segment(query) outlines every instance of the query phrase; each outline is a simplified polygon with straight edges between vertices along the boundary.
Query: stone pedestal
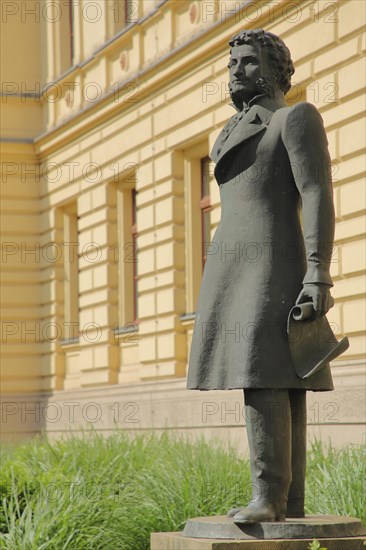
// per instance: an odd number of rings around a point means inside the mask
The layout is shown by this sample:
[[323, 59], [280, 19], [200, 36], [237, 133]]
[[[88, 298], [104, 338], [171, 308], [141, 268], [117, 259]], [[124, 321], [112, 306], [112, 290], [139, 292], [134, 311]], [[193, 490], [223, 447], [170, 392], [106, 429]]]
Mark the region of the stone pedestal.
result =
[[[238, 540], [234, 541], [218, 539], [207, 539], [186, 537], [180, 533], [151, 533], [151, 550], [308, 550], [309, 544], [313, 539], [271, 540], [246, 540]], [[320, 544], [328, 550], [365, 550], [364, 543], [366, 539], [363, 535], [362, 537], [357, 537], [330, 539], [319, 539]]]
[[283, 522], [266, 522], [249, 525], [235, 525], [232, 519], [225, 516], [212, 516], [187, 520], [184, 531], [175, 533], [151, 533], [151, 550], [308, 550], [309, 543], [315, 538], [328, 550], [365, 550], [366, 530], [360, 521], [356, 518], [337, 516], [308, 516], [302, 519], [287, 520]]
[[312, 516], [308, 515], [304, 518], [296, 519], [288, 519], [282, 522], [260, 522], [253, 524], [248, 524], [236, 525], [233, 521], [233, 519], [226, 516], [219, 516], [201, 517], [188, 520], [182, 534], [188, 537], [243, 540], [274, 539], [302, 539], [346, 537], [365, 535], [366, 530], [359, 519], [346, 516], [324, 515]]

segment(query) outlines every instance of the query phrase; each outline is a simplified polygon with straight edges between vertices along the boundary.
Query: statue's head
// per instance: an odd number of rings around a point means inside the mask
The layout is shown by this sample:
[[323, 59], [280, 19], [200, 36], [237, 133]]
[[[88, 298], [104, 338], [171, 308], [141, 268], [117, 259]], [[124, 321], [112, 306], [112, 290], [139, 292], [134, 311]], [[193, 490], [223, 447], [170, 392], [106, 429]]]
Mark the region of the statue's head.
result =
[[242, 108], [243, 102], [248, 103], [255, 95], [264, 94], [273, 97], [279, 94], [285, 95], [291, 87], [291, 77], [295, 72], [289, 50], [281, 39], [275, 35], [262, 29], [254, 30], [244, 30], [233, 36], [229, 43], [231, 47], [230, 52], [230, 60], [228, 66], [230, 70], [230, 81], [229, 86], [231, 98], [237, 107]]

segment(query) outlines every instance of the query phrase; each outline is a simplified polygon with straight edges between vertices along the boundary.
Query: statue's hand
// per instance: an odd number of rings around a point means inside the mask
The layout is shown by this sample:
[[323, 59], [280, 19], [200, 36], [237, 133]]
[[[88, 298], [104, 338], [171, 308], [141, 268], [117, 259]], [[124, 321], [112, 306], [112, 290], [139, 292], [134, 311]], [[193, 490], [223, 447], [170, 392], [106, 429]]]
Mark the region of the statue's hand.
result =
[[325, 315], [334, 304], [334, 300], [330, 294], [329, 285], [322, 283], [306, 283], [303, 287], [296, 301], [296, 305], [307, 302], [312, 301], [315, 312], [315, 318]]

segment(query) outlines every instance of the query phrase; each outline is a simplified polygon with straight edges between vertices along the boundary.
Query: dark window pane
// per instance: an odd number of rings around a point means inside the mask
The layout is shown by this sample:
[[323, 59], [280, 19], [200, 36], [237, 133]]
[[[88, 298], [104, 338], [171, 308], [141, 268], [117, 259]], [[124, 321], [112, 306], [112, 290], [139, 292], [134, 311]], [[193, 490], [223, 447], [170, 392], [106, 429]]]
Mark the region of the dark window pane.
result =
[[137, 215], [136, 196], [137, 194], [135, 188], [132, 191], [132, 226], [131, 228], [133, 252], [132, 258], [133, 266], [133, 298], [134, 316], [134, 320], [138, 320], [138, 293], [137, 289], [138, 281], [137, 262], [138, 260], [137, 253], [138, 255], [137, 234]]
[[209, 186], [211, 176], [210, 172], [211, 166], [211, 159], [208, 157], [204, 157], [206, 158], [201, 159], [201, 198], [208, 196], [210, 191]]
[[207, 209], [202, 211], [202, 259], [203, 267], [204, 267], [207, 257], [207, 248], [211, 241], [210, 228], [210, 209]]

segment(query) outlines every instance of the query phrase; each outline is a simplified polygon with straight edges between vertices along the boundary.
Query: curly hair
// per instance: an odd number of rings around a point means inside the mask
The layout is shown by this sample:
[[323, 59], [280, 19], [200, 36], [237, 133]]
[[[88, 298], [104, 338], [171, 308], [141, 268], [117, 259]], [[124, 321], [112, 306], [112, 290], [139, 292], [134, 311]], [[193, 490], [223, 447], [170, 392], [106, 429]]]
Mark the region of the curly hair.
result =
[[243, 30], [232, 37], [228, 44], [232, 47], [246, 44], [253, 46], [259, 46], [265, 49], [271, 69], [271, 74], [267, 77], [261, 78], [259, 83], [263, 89], [275, 87], [279, 87], [285, 94], [291, 89], [291, 77], [295, 71], [290, 52], [282, 40], [277, 36], [269, 32], [262, 29], [255, 29], [253, 30]]

